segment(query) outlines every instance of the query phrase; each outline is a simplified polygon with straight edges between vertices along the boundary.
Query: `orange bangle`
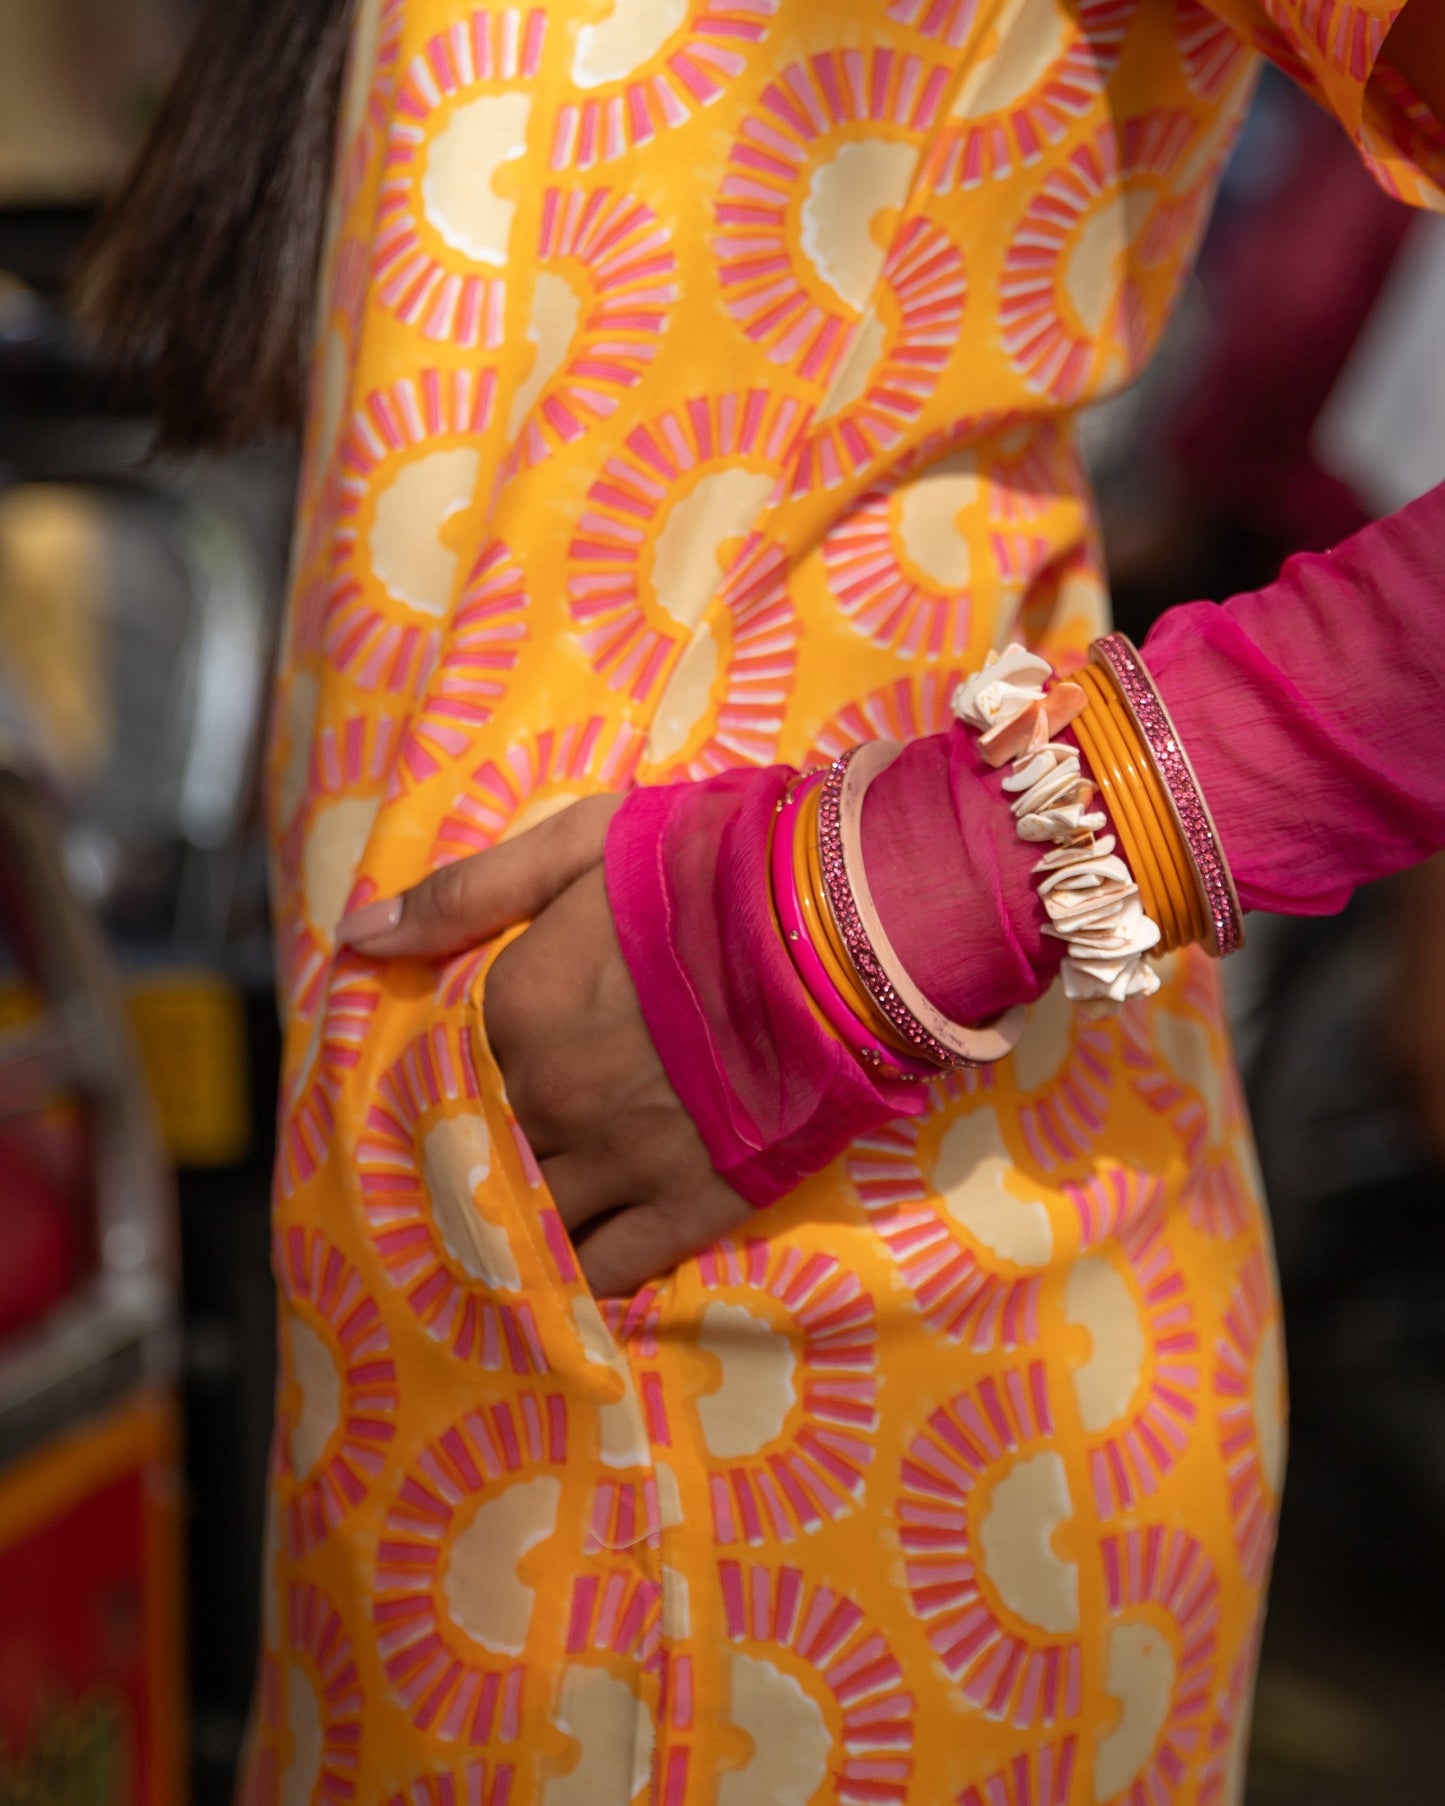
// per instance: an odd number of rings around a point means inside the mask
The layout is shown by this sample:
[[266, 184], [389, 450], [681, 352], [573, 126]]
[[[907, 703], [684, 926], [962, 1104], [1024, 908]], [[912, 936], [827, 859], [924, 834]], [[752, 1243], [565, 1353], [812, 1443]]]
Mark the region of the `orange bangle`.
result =
[[1154, 842], [1147, 829], [1134, 786], [1129, 781], [1122, 749], [1109, 731], [1103, 708], [1089, 691], [1089, 707], [1072, 723], [1076, 738], [1101, 791], [1139, 891], [1144, 912], [1160, 927], [1162, 949], [1168, 951], [1181, 944], [1181, 931], [1171, 885], [1167, 884]]
[[1187, 847], [1183, 840], [1175, 814], [1170, 806], [1160, 773], [1147, 743], [1142, 740], [1137, 725], [1128, 714], [1119, 695], [1110, 683], [1106, 672], [1101, 670], [1109, 715], [1130, 745], [1136, 748], [1136, 761], [1144, 779], [1144, 791], [1152, 806], [1152, 817], [1156, 827], [1156, 843], [1163, 847], [1171, 863], [1182, 919], [1188, 923], [1187, 942], [1206, 940], [1208, 933], [1207, 903]]
[[1135, 832], [1144, 836], [1155, 882], [1161, 887], [1161, 951], [1172, 951], [1192, 940], [1195, 927], [1189, 892], [1185, 888], [1170, 850], [1170, 841], [1155, 816], [1148, 787], [1147, 776], [1116, 716], [1102, 701], [1091, 700], [1094, 731], [1114, 760], [1112, 804], [1128, 811]]
[[816, 788], [803, 798], [793, 844], [795, 882], [813, 948], [833, 985], [848, 1006], [887, 1047], [906, 1055], [914, 1052], [882, 1014], [853, 967], [837, 929], [823, 886], [818, 826], [821, 791]]
[[1133, 780], [1135, 796], [1170, 890], [1181, 931], [1180, 945], [1205, 940], [1207, 926], [1202, 893], [1152, 755], [1104, 671], [1090, 665], [1086, 693], [1101, 699], [1114, 742], [1125, 750], [1125, 776]]

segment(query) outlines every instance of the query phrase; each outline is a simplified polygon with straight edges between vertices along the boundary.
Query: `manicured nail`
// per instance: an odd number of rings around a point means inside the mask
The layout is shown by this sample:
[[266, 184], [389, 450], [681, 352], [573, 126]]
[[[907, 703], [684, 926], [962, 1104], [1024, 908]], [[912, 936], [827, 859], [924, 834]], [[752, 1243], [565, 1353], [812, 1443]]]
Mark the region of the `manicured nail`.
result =
[[382, 937], [397, 928], [402, 918], [403, 904], [400, 896], [372, 902], [342, 917], [336, 931], [336, 943], [341, 946], [353, 946]]

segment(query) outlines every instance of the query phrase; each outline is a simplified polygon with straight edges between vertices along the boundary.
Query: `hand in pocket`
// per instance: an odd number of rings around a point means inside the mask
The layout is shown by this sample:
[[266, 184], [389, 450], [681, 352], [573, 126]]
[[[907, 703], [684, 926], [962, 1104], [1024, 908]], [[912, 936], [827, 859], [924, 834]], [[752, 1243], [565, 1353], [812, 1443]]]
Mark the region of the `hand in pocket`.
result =
[[585, 1278], [597, 1296], [627, 1295], [747, 1220], [751, 1208], [716, 1173], [653, 1048], [614, 929], [602, 870], [606, 828], [621, 799], [601, 796], [580, 802], [510, 841], [439, 870], [400, 897], [368, 905], [342, 921], [337, 940], [372, 958], [442, 959], [480, 944], [521, 920], [531, 925], [499, 954], [488, 973], [482, 1005], [490, 1045], [506, 1082], [509, 1101], [575, 1243]]

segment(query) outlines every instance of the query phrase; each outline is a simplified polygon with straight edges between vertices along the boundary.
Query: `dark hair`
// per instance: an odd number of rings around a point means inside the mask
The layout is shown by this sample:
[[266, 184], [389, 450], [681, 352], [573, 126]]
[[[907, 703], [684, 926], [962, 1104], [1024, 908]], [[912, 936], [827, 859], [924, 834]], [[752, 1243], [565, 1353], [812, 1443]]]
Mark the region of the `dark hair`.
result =
[[299, 425], [353, 0], [204, 0], [196, 31], [136, 162], [105, 210], [84, 255], [76, 291], [80, 314], [123, 379], [140, 381], [159, 421], [161, 445], [172, 449], [225, 448]]

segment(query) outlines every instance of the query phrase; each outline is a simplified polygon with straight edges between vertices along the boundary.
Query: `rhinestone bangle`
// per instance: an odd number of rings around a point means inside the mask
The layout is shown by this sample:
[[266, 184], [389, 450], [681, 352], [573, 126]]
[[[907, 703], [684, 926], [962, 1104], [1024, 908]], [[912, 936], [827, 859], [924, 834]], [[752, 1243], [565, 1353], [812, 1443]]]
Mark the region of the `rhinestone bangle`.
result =
[[1190, 857], [1212, 932], [1205, 948], [1218, 959], [1236, 951], [1244, 944], [1242, 913], [1234, 883], [1211, 815], [1184, 748], [1152, 680], [1135, 647], [1125, 635], [1116, 632], [1093, 641], [1089, 657], [1108, 675], [1159, 769], [1171, 811]]
[[869, 742], [839, 757], [830, 768], [819, 804], [819, 844], [825, 891], [839, 934], [865, 988], [891, 1026], [922, 1056], [945, 1070], [993, 1063], [1013, 1051], [1029, 1013], [1020, 1005], [989, 1024], [971, 1028], [951, 1021], [928, 1000], [906, 973], [873, 905], [863, 872], [861, 830], [862, 802], [868, 786], [903, 750], [896, 742]]

